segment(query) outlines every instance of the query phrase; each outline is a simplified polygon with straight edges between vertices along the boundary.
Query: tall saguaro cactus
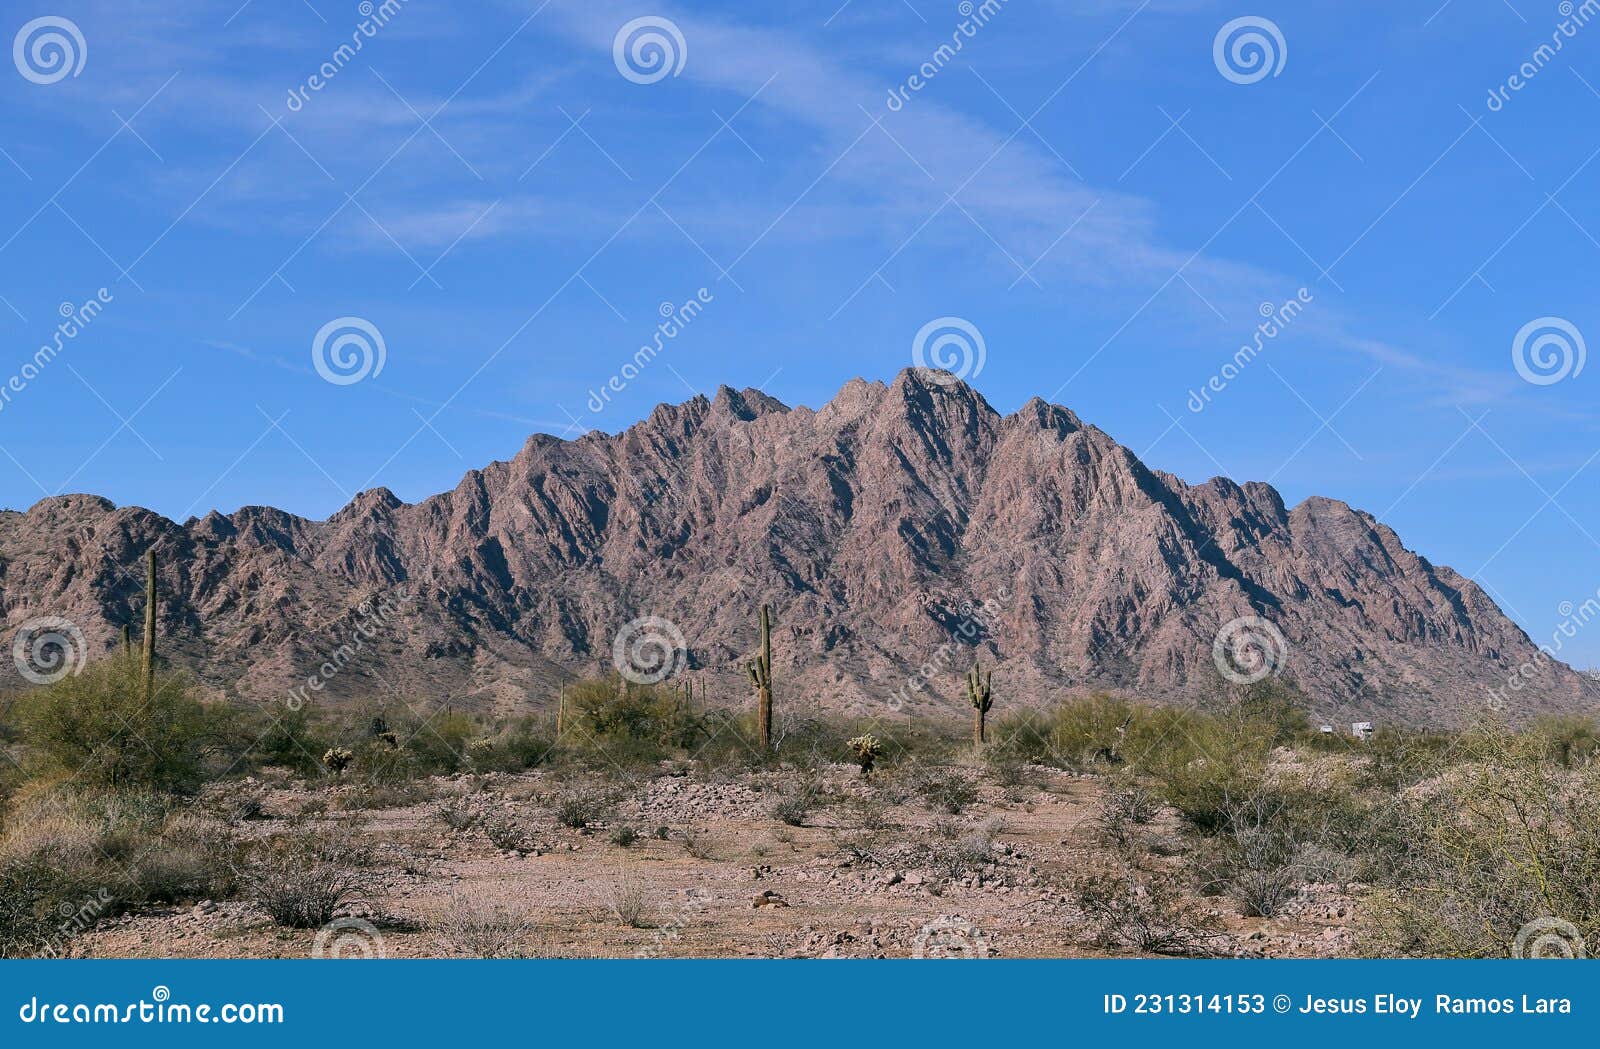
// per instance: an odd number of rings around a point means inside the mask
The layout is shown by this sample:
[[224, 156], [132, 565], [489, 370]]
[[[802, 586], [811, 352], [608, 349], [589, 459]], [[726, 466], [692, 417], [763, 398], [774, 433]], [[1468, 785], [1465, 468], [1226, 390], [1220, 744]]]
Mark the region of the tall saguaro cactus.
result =
[[969, 700], [974, 709], [974, 743], [980, 745], [986, 742], [986, 715], [992, 707], [993, 690], [992, 685], [993, 671], [984, 676], [980, 669], [979, 663], [976, 659], [967, 676], [966, 689]]
[[156, 556], [153, 548], [148, 551], [146, 560], [147, 578], [145, 618], [142, 645], [142, 666], [143, 700], [147, 706], [153, 698], [155, 661], [156, 655], [157, 591]]
[[770, 749], [772, 736], [772, 675], [771, 652], [771, 619], [770, 606], [763, 604], [760, 611], [760, 654], [746, 666], [757, 695], [758, 734], [762, 749]]

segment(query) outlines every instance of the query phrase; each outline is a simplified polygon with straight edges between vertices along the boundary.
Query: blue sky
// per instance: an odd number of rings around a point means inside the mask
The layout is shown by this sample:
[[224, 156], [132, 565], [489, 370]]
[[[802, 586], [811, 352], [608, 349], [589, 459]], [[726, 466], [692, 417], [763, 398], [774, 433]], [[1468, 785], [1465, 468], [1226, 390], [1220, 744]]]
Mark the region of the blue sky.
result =
[[[913, 339], [934, 318], [960, 317], [983, 336], [984, 358], [968, 377], [1003, 412], [1037, 394], [1070, 406], [1156, 466], [1197, 482], [1218, 473], [1273, 482], [1291, 504], [1318, 493], [1370, 510], [1420, 552], [1478, 579], [1539, 642], [1600, 586], [1599, 373], [1551, 358], [1527, 381], [1514, 364], [1518, 332], [1545, 317], [1564, 321], [1548, 351], [1600, 330], [1592, 286], [1600, 245], [1600, 11], [1526, 0], [1322, 4], [1188, 0], [993, 1], [986, 13], [931, 0], [759, 4], [398, 0], [370, 17], [360, 53], [336, 57], [364, 19], [356, 4], [326, 0], [7, 3], [5, 38], [42, 16], [71, 22], [74, 75], [25, 47], [0, 77], [0, 386], [56, 338], [61, 304], [110, 299], [50, 363], [0, 403], [0, 505], [22, 509], [57, 491], [92, 492], [177, 517], [266, 503], [320, 518], [379, 483], [413, 501], [453, 486], [465, 470], [514, 455], [530, 431], [622, 430], [655, 406], [727, 383], [816, 406], [856, 374], [884, 380], [912, 362]], [[313, 363], [317, 333], [350, 316], [382, 333], [383, 369], [350, 383], [326, 382]], [[698, 297], [704, 309], [598, 412], [588, 402], [656, 331], [661, 307]], [[612, 47], [622, 26], [642, 17], [671, 23], [669, 70], [618, 63]], [[1257, 333], [1262, 308], [1299, 297], [1304, 309], [1195, 412], [1193, 398]], [[1213, 54], [1219, 30], [1242, 16], [1272, 25], [1270, 74]], [[1561, 653], [1577, 666], [1600, 662], [1600, 633], [1580, 634]]]

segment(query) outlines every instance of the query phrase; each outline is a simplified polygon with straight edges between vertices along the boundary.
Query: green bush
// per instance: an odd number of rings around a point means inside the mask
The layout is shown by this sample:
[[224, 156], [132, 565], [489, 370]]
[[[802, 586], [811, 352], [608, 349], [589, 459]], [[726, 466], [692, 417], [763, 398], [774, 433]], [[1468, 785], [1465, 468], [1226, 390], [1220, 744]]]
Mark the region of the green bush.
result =
[[1376, 908], [1368, 943], [1380, 952], [1442, 957], [1502, 957], [1514, 952], [1519, 932], [1537, 921], [1557, 922], [1593, 943], [1600, 937], [1600, 764], [1570, 770], [1551, 752], [1547, 738], [1482, 731], [1462, 739], [1460, 761], [1395, 806], [1399, 831], [1388, 889]]
[[192, 697], [187, 679], [178, 674], [157, 673], [152, 698], [147, 704], [143, 696], [141, 669], [136, 659], [118, 656], [88, 665], [82, 672], [25, 694], [19, 705], [19, 719], [30, 756], [47, 771], [65, 773], [80, 782], [97, 783], [116, 789], [143, 787], [184, 792], [198, 787], [203, 777], [203, 757], [213, 739], [203, 705]]

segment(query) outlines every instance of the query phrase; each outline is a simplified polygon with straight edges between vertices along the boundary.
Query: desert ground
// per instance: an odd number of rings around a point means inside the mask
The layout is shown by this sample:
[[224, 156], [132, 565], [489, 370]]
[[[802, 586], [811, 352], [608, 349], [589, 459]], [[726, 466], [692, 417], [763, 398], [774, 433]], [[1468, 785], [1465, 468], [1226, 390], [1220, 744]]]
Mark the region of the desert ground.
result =
[[[293, 825], [357, 839], [370, 849], [373, 892], [352, 903], [335, 935], [283, 928], [249, 901], [151, 907], [105, 922], [74, 942], [73, 954], [90, 957], [302, 957], [310, 955], [433, 957], [491, 954], [531, 957], [1058, 957], [1121, 953], [1070, 890], [1075, 878], [1108, 858], [1108, 834], [1101, 778], [1031, 765], [1004, 788], [971, 769], [956, 773], [974, 794], [958, 813], [868, 782], [850, 764], [825, 767], [817, 790], [834, 801], [809, 812], [772, 812], [786, 797], [779, 776], [750, 774], [704, 781], [687, 765], [670, 763], [596, 792], [622, 790], [614, 804], [601, 799], [590, 826], [564, 827], [552, 808], [571, 803], [571, 789], [540, 773], [442, 776], [416, 784], [394, 806], [345, 813], [359, 786], [311, 786], [284, 775], [252, 779], [212, 793], [201, 805], [251, 813], [237, 824], [252, 838], [280, 834]], [[1360, 889], [1308, 882], [1274, 919], [1245, 917], [1225, 898], [1192, 901], [1217, 927], [1188, 948], [1206, 954], [1245, 957], [1328, 957], [1349, 953]], [[1172, 813], [1162, 811], [1139, 829], [1172, 866], [1183, 864], [1182, 834]]]

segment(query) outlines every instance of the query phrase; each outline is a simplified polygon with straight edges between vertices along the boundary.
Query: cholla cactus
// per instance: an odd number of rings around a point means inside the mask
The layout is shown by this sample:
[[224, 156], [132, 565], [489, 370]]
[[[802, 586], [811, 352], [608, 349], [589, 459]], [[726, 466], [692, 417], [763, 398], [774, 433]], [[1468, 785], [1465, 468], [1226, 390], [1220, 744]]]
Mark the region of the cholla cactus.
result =
[[873, 735], [868, 733], [848, 740], [847, 745], [853, 753], [863, 775], [868, 777], [873, 770], [876, 760], [882, 756], [884, 749], [882, 743]]
[[323, 765], [337, 777], [354, 761], [355, 754], [349, 749], [341, 747], [327, 749], [322, 758]]
[[495, 752], [495, 741], [487, 736], [468, 741], [465, 748], [466, 756], [469, 762], [475, 764], [492, 759]]

